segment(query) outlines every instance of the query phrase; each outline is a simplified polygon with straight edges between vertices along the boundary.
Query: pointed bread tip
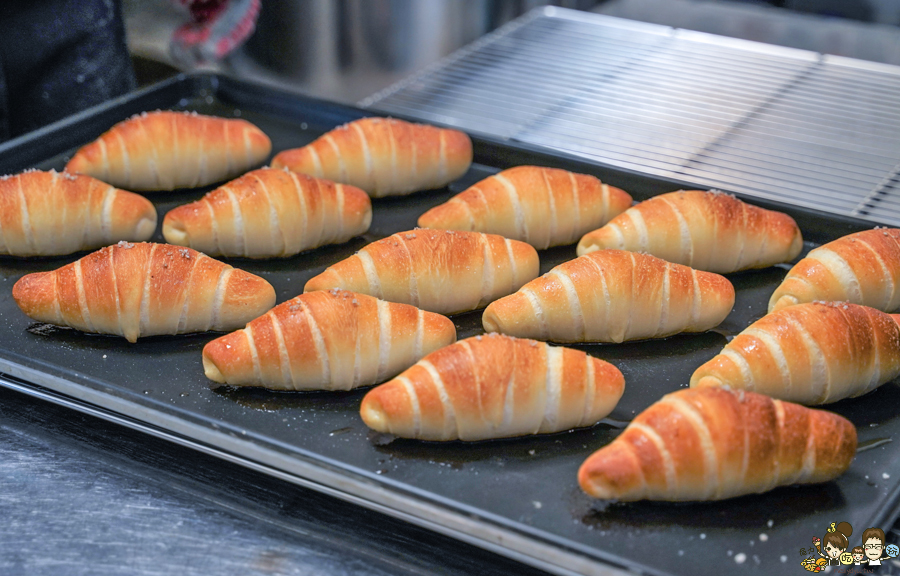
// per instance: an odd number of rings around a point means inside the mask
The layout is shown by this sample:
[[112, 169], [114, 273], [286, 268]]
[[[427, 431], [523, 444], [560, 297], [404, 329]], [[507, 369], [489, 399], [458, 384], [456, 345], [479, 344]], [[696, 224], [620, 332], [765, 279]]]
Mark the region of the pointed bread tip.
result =
[[12, 295], [19, 308], [28, 316], [36, 320], [50, 322], [54, 320], [48, 317], [49, 308], [53, 308], [53, 299], [55, 294], [54, 285], [54, 274], [52, 271], [28, 274], [19, 279], [13, 286]]
[[370, 428], [378, 432], [385, 433], [390, 433], [390, 426], [384, 410], [380, 402], [377, 398], [377, 394], [373, 394], [377, 388], [367, 394], [363, 399], [360, 409], [360, 415], [365, 424]]
[[157, 221], [155, 210], [152, 218], [143, 218], [135, 225], [134, 238], [137, 241], [148, 241], [153, 235], [156, 229]]
[[720, 378], [712, 376], [707, 375], [697, 379], [696, 382], [693, 378], [690, 383], [690, 388], [727, 387], [723, 383]]
[[600, 449], [587, 458], [578, 470], [578, 483], [583, 491], [594, 498], [609, 500], [609, 499], [632, 500], [639, 499], [640, 495], [636, 493], [635, 487], [639, 482], [641, 473], [633, 454], [628, 453], [629, 445], [621, 443], [612, 443]]
[[162, 231], [165, 239], [168, 243], [181, 246], [190, 246], [190, 237], [182, 222], [172, 218], [167, 217], [164, 222]]
[[214, 382], [221, 384], [226, 384], [227, 382], [225, 377], [213, 361], [208, 355], [205, 349], [203, 351], [202, 360], [205, 376]]
[[310, 279], [304, 286], [304, 293], [327, 290], [333, 287], [327, 282], [327, 271]]
[[588, 237], [589, 235], [593, 234], [593, 232], [585, 235], [579, 242], [577, 246], [576, 252], [577, 256], [582, 256], [589, 253], [594, 252], [599, 250], [599, 246], [595, 243], [594, 243], [593, 239]]
[[796, 305], [800, 302], [795, 296], [787, 295], [782, 295], [779, 299], [769, 302], [768, 314], [790, 306]]
[[498, 320], [495, 310], [492, 302], [485, 310], [482, 317], [482, 324], [485, 331], [489, 333], [501, 332], [500, 326]]

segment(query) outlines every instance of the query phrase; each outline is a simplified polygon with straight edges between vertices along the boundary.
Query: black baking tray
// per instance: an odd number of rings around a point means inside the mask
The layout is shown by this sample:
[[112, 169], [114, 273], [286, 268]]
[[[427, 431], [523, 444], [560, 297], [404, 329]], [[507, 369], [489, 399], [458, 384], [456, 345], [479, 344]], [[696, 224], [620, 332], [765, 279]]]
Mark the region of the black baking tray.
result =
[[[578, 489], [576, 471], [585, 458], [617, 436], [625, 422], [664, 394], [686, 386], [694, 369], [715, 355], [731, 337], [764, 314], [768, 299], [788, 266], [730, 275], [738, 293], [734, 310], [720, 327], [707, 333], [619, 345], [582, 345], [579, 349], [617, 365], [627, 378], [624, 396], [611, 416], [595, 427], [545, 436], [475, 443], [424, 443], [371, 435], [358, 416], [358, 405], [366, 390], [331, 393], [288, 393], [210, 387], [201, 367], [201, 348], [218, 334], [147, 338], [130, 345], [124, 339], [36, 325], [19, 311], [11, 297], [11, 285], [26, 273], [55, 269], [84, 254], [60, 258], [0, 260], [0, 384], [121, 423], [419, 524], [555, 573], [570, 574], [637, 573], [675, 575], [735, 572], [755, 574], [800, 573], [814, 536], [822, 538], [831, 522], [849, 521], [854, 529], [851, 546], [869, 526], [888, 530], [897, 515], [900, 490], [900, 442], [889, 442], [900, 429], [900, 388], [894, 381], [863, 397], [828, 406], [856, 424], [861, 443], [878, 445], [859, 454], [848, 472], [835, 481], [813, 486], [795, 486], [717, 503], [681, 504], [653, 503], [609, 504], [590, 500]], [[61, 170], [71, 153], [119, 121], [144, 110], [179, 109], [229, 117], [240, 116], [260, 126], [273, 140], [273, 153], [305, 144], [332, 127], [374, 112], [312, 99], [215, 74], [180, 76], [97, 107], [0, 146], [0, 174], [33, 168]], [[474, 134], [475, 162], [470, 172], [447, 188], [399, 198], [373, 200], [374, 216], [370, 232], [345, 244], [317, 249], [285, 260], [267, 261], [228, 259], [229, 263], [266, 278], [275, 287], [280, 303], [300, 293], [307, 279], [374, 240], [415, 226], [418, 215], [496, 170], [522, 164], [553, 166], [593, 174], [630, 192], [636, 200], [692, 185], [597, 164], [546, 149]], [[874, 223], [744, 197], [755, 204], [783, 210], [798, 220], [809, 247], [869, 227]], [[162, 216], [174, 206], [198, 199], [207, 189], [147, 194]], [[576, 256], [574, 245], [541, 251], [541, 272]], [[480, 311], [454, 317], [460, 339], [481, 333]]]

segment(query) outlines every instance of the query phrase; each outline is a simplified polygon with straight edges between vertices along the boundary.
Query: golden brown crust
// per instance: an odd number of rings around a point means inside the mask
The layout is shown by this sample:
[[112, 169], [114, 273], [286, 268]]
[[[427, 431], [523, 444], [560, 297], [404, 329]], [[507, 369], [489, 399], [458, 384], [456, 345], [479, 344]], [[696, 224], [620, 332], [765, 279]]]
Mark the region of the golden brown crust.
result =
[[691, 379], [691, 386], [727, 386], [759, 392], [778, 398], [808, 405], [830, 403], [844, 398], [860, 396], [900, 375], [900, 328], [891, 316], [871, 308], [848, 303], [823, 303], [817, 302], [788, 307], [763, 317], [734, 338], [721, 353], [696, 370]]
[[327, 244], [344, 242], [368, 230], [372, 216], [371, 202], [367, 194], [358, 188], [334, 183], [281, 169], [264, 168], [251, 172], [212, 191], [198, 201], [175, 208], [166, 214], [163, 224], [163, 234], [169, 243], [187, 246], [213, 256], [239, 256], [255, 258], [286, 257]]
[[476, 309], [512, 292], [536, 277], [539, 271], [537, 251], [527, 244], [489, 234], [417, 229], [399, 233], [367, 245], [355, 255], [333, 265], [306, 283], [305, 292], [338, 288], [366, 294], [389, 301], [410, 304], [436, 313], [451, 314]]
[[456, 338], [455, 326], [448, 318], [406, 305], [382, 301], [366, 295], [332, 289], [301, 295], [277, 306], [242, 329], [212, 341], [203, 348], [203, 363], [207, 377], [219, 383], [237, 386], [259, 386], [281, 390], [345, 390], [380, 383], [407, 368], [426, 354], [454, 342]]
[[654, 197], [631, 208], [611, 220], [607, 225], [584, 236], [578, 244], [578, 255], [607, 248], [646, 252], [667, 260], [701, 270], [723, 274], [747, 269], [762, 268], [789, 261], [796, 257], [802, 248], [802, 236], [794, 220], [788, 215], [747, 204], [730, 195], [718, 192], [678, 191]]
[[491, 303], [484, 312], [483, 324], [486, 331], [559, 342], [621, 342], [627, 340], [664, 337], [681, 332], [699, 332], [711, 329], [724, 320], [733, 307], [735, 295], [733, 285], [721, 275], [695, 270], [648, 255], [616, 250], [594, 252], [557, 266], [548, 273], [528, 283], [515, 293]]
[[814, 249], [791, 269], [782, 284], [776, 289], [769, 302], [769, 313], [791, 305], [816, 301], [846, 301], [872, 307], [885, 312], [892, 312], [900, 309], [900, 229], [877, 228], [848, 235]]
[[0, 254], [19, 256], [35, 256], [62, 255], [96, 248], [123, 240], [134, 241], [149, 240], [156, 228], [157, 214], [152, 204], [142, 196], [118, 189], [88, 176], [48, 171], [29, 170], [22, 173], [0, 178]]
[[631, 501], [644, 499], [674, 501], [720, 500], [746, 494], [764, 492], [780, 485], [823, 482], [835, 478], [847, 470], [856, 452], [857, 442], [856, 430], [850, 422], [838, 415], [772, 399], [764, 395], [721, 388], [679, 390], [667, 395], [638, 415], [616, 440], [593, 454], [582, 464], [578, 474], [579, 484], [586, 493], [597, 498]]
[[632, 197], [620, 189], [609, 186], [593, 176], [569, 172], [564, 170], [531, 166], [518, 166], [486, 178], [446, 202], [427, 211], [418, 220], [419, 227], [492, 233], [529, 243], [537, 249], [574, 243], [584, 234], [601, 226], [632, 205]]
[[370, 391], [363, 399], [360, 412], [365, 423], [376, 431], [425, 440], [462, 440], [471, 441], [539, 433], [550, 433], [594, 424], [612, 411], [624, 391], [624, 379], [620, 371], [610, 364], [570, 348], [554, 347], [535, 341], [493, 334], [466, 339], [433, 352], [392, 380]]
[[25, 275], [13, 286], [13, 297], [24, 313], [35, 320], [91, 332], [120, 335], [134, 343], [138, 337], [165, 334], [178, 334], [211, 330], [223, 331], [235, 329], [274, 306], [275, 292], [271, 285], [261, 278], [212, 259], [191, 249], [163, 244], [119, 242], [53, 271]]
[[370, 117], [354, 121], [334, 129], [304, 147], [280, 152], [273, 159], [272, 166], [359, 187], [374, 197], [408, 194], [417, 191], [442, 187], [465, 174], [472, 161], [472, 143], [465, 133], [455, 130], [439, 128], [424, 124], [415, 124], [394, 119]]
[[87, 174], [114, 185], [131, 190], [173, 190], [179, 188], [199, 187], [232, 178], [263, 162], [271, 151], [271, 140], [257, 127], [243, 119], [227, 119], [184, 112], [156, 111], [134, 116], [117, 124], [93, 142], [82, 147], [67, 164], [66, 171]]

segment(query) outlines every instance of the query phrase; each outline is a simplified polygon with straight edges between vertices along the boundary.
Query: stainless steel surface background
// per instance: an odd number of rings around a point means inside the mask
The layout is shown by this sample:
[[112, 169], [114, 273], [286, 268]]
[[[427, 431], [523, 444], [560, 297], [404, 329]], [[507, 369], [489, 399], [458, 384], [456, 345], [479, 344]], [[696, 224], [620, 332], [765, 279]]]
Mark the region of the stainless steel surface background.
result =
[[361, 107], [459, 127], [469, 132], [490, 134], [565, 151], [618, 167], [869, 220], [900, 225], [900, 67], [826, 55], [553, 7], [535, 10], [418, 74], [360, 102]]
[[25, 386], [26, 395], [0, 386], [0, 532], [0, 573], [5, 576], [108, 575], [241, 575], [418, 576], [474, 574], [539, 576], [542, 572], [407, 523], [152, 436], [78, 412], [54, 395]]
[[474, 0], [448, 3], [441, 0], [347, 0], [339, 2], [331, 0], [307, 0], [302, 2], [278, 2], [266, 4], [260, 15], [254, 34], [245, 45], [223, 64], [232, 75], [268, 82], [287, 89], [295, 88], [307, 94], [344, 102], [351, 102], [399, 80], [476, 39], [495, 27], [491, 19], [492, 0]]

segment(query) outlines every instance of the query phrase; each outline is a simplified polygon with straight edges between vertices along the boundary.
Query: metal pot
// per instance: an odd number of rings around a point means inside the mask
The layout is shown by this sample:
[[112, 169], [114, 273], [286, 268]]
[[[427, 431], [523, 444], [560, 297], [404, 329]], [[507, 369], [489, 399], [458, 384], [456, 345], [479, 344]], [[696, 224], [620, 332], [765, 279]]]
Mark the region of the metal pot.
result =
[[227, 63], [233, 73], [270, 82], [316, 96], [346, 102], [354, 102], [380, 90], [456, 50], [531, 8], [552, 2], [541, 0], [297, 0], [264, 2], [255, 33], [238, 53]]

